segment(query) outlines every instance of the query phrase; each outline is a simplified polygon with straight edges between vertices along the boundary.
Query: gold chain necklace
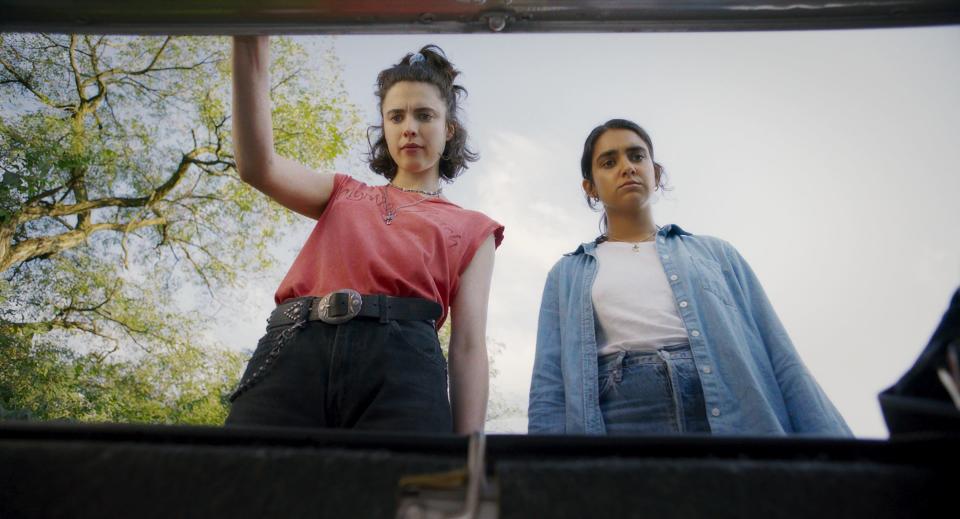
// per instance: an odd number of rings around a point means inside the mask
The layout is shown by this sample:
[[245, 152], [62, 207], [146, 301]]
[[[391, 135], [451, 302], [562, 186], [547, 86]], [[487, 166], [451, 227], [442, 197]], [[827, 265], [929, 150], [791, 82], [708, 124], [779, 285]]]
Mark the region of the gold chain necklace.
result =
[[632, 248], [633, 252], [640, 253], [640, 243], [646, 242], [650, 238], [654, 236], [659, 231], [659, 227], [653, 231], [653, 232], [646, 236], [638, 242], [627, 242], [626, 240], [622, 240], [613, 238], [607, 234], [607, 241], [621, 242], [632, 243], [633, 247]]

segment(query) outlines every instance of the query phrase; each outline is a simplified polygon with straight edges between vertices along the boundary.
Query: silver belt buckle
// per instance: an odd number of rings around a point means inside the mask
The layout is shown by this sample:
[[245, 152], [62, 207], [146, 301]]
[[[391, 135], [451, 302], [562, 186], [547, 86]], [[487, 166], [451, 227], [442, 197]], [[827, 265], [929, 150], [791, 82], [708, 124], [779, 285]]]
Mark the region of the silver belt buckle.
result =
[[316, 304], [316, 313], [318, 318], [323, 322], [330, 324], [340, 324], [349, 321], [358, 315], [362, 306], [362, 297], [357, 291], [350, 289], [341, 289], [324, 295]]

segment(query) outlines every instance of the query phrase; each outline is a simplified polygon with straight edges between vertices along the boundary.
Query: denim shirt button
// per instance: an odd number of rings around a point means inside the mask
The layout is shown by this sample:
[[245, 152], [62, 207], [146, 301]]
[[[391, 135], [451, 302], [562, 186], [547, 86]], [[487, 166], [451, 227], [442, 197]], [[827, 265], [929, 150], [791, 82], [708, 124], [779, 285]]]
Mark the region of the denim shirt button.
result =
[[709, 374], [713, 371], [712, 370], [710, 366], [705, 366], [702, 370], [704, 373]]
[[719, 409], [717, 408], [713, 408], [711, 412], [711, 414], [715, 417], [719, 416], [721, 414]]
[[674, 274], [675, 275], [671, 275], [670, 278], [671, 281], [676, 281], [678, 278], [678, 276]]
[[680, 308], [686, 308], [688, 305], [687, 301], [681, 301], [679, 304]]
[[663, 260], [667, 260], [669, 259], [669, 255], [663, 255], [662, 258]]
[[691, 332], [691, 336], [695, 337], [699, 337], [700, 336], [700, 332], [696, 330], [694, 330]]

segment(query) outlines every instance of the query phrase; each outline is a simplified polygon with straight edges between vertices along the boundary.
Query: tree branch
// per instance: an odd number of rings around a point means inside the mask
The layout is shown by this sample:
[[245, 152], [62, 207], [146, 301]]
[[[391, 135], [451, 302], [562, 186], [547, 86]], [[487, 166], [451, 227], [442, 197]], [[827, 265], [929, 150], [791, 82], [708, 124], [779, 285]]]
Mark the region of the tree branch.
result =
[[4, 82], [14, 82], [18, 83], [37, 98], [41, 102], [46, 105], [55, 108], [60, 109], [71, 106], [59, 104], [35, 88], [31, 83], [28, 78], [18, 73], [18, 71], [8, 62], [4, 58], [0, 57], [0, 63], [7, 72], [13, 76], [13, 80]]
[[73, 215], [101, 208], [110, 207], [128, 208], [145, 206], [151, 197], [145, 196], [146, 197], [130, 198], [114, 197], [97, 199], [71, 204], [45, 204], [26, 207], [21, 211], [21, 222], [37, 218], [46, 217], [53, 217]]
[[186, 174], [196, 157], [209, 150], [205, 148], [197, 148], [184, 154], [178, 167], [170, 177], [150, 195], [150, 199], [147, 205], [152, 205], [156, 202], [162, 199], [173, 190]]
[[185, 255], [188, 261], [192, 266], [195, 272], [199, 275], [208, 291], [208, 292], [212, 300], [217, 300], [216, 296], [213, 289], [213, 285], [200, 265], [195, 261], [187, 248], [184, 244], [189, 244], [198, 248], [209, 256], [209, 253], [201, 247], [182, 240], [175, 240], [182, 245], [180, 245], [180, 249]]
[[9, 326], [28, 333], [43, 333], [51, 331], [54, 329], [76, 329], [99, 336], [106, 339], [116, 341], [116, 338], [104, 334], [94, 325], [87, 323], [58, 318], [50, 320], [31, 322], [21, 322], [3, 321], [3, 326]]
[[152, 70], [155, 65], [159, 59], [165, 49], [171, 40], [171, 36], [167, 36], [163, 43], [157, 51], [153, 56], [150, 62], [144, 68], [139, 71], [124, 72], [128, 75], [139, 75], [144, 74]]
[[31, 206], [37, 203], [43, 199], [47, 197], [51, 196], [55, 194], [63, 188], [67, 187], [62, 185], [57, 187], [47, 190], [36, 195], [28, 199], [25, 203], [26, 206]]
[[80, 101], [80, 107], [83, 104], [84, 98], [80, 69], [76, 59], [76, 49], [77, 39], [76, 35], [70, 35], [69, 54], [69, 60], [73, 75], [75, 85]]
[[[161, 200], [172, 191], [185, 175], [192, 164], [203, 165], [212, 165], [221, 164], [232, 167], [233, 163], [222, 161], [202, 161], [195, 157], [211, 151], [206, 147], [199, 147], [182, 155], [181, 161], [177, 168], [165, 182], [154, 190], [150, 195], [136, 198], [113, 197], [82, 201], [72, 204], [33, 204], [23, 208], [17, 215], [18, 224], [35, 218], [63, 216], [78, 214], [105, 207], [119, 207], [123, 208], [148, 207]], [[64, 187], [62, 186], [34, 196], [31, 200], [38, 202], [42, 198], [54, 194]]]
[[165, 218], [155, 218], [132, 223], [101, 223], [89, 225], [84, 228], [56, 235], [30, 239], [18, 243], [9, 249], [4, 257], [0, 261], [0, 272], [5, 271], [15, 264], [35, 258], [42, 257], [47, 257], [77, 246], [85, 242], [91, 234], [102, 231], [128, 231], [146, 227], [162, 225], [168, 222]]
[[92, 312], [98, 310], [111, 301], [116, 294], [120, 287], [120, 282], [117, 280], [110, 292], [102, 301], [91, 306], [85, 307], [75, 307], [71, 296], [71, 301], [68, 306], [59, 310], [58, 315], [65, 317], [70, 313], [75, 312]]

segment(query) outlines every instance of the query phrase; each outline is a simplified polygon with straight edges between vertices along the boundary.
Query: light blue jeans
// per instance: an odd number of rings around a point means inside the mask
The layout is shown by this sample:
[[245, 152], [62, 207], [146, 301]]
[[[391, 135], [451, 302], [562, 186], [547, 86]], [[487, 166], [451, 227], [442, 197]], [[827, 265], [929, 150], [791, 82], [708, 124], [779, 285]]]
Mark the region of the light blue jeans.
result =
[[598, 374], [600, 408], [608, 435], [650, 434], [666, 434], [710, 431], [698, 371], [688, 344], [666, 347], [654, 352], [622, 352], [604, 356], [599, 359]]

